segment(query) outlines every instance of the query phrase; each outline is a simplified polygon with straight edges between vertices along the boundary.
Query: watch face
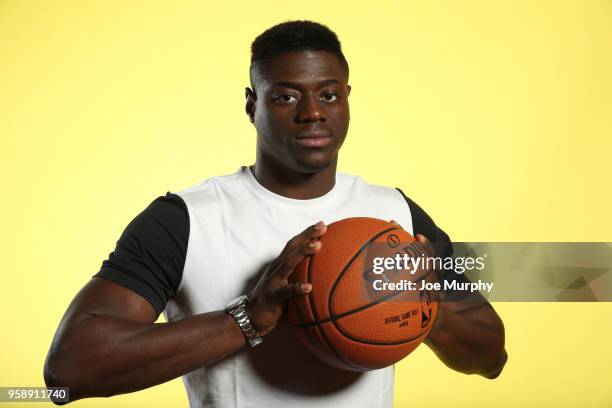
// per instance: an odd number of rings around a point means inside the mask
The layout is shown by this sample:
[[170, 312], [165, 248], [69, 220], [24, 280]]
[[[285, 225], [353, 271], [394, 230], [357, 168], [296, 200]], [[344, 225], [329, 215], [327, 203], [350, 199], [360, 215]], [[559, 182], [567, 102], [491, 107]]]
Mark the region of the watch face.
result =
[[247, 299], [247, 295], [242, 295], [228, 302], [225, 309], [227, 310], [235, 308], [246, 303]]

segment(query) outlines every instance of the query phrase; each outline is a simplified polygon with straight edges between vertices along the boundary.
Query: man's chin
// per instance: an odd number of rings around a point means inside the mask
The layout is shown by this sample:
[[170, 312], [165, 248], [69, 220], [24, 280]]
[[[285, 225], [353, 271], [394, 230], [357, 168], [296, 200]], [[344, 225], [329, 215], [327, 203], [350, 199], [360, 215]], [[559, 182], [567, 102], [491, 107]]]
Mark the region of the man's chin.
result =
[[298, 160], [297, 163], [299, 170], [304, 173], [318, 173], [325, 170], [331, 166], [333, 160], [328, 158], [324, 160]]

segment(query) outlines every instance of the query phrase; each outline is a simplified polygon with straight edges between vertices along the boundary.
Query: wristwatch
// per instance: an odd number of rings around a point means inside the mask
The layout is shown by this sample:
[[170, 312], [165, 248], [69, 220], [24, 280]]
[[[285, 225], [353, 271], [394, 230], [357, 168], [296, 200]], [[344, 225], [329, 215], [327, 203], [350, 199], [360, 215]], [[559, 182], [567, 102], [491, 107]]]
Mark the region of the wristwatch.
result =
[[253, 327], [245, 309], [248, 299], [247, 295], [242, 295], [226, 303], [225, 312], [231, 315], [236, 321], [238, 325], [247, 339], [251, 347], [255, 347], [261, 343], [263, 339]]

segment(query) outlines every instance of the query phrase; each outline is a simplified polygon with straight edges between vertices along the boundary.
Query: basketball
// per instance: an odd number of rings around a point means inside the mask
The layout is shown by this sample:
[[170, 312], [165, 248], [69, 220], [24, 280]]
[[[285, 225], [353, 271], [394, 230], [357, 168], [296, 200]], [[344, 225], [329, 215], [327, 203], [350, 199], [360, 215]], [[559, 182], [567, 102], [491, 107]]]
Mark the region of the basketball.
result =
[[[287, 317], [301, 343], [311, 352], [330, 365], [346, 370], [363, 371], [378, 369], [394, 364], [412, 352], [425, 338], [431, 329], [436, 316], [438, 307], [435, 294], [420, 288], [422, 281], [435, 282], [435, 273], [422, 268], [418, 270], [394, 266], [381, 272], [382, 264], [379, 259], [404, 260], [408, 257], [415, 259], [423, 252], [413, 236], [390, 222], [373, 218], [358, 217], [345, 219], [328, 225], [327, 231], [320, 239], [323, 248], [317, 253], [307, 257], [297, 266], [289, 279], [290, 283], [305, 282], [312, 284], [312, 290], [307, 295], [294, 297], [288, 302]], [[413, 281], [413, 290], [396, 288], [407, 281]], [[388, 261], [385, 266], [389, 267], [392, 262]]]

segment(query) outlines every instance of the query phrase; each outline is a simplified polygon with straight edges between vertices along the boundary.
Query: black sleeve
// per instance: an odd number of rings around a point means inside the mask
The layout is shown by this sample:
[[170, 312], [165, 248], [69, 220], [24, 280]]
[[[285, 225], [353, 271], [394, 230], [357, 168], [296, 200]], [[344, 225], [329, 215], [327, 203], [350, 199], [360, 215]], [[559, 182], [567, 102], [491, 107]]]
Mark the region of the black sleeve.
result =
[[103, 263], [100, 271], [94, 276], [107, 279], [134, 291], [150, 302], [158, 315], [163, 311], [168, 301], [175, 293], [181, 281], [186, 255], [189, 232], [189, 217], [185, 203], [179, 196], [169, 192], [164, 196], [158, 197], [142, 212], [131, 221], [117, 242], [115, 249]]
[[433, 243], [436, 250], [437, 256], [444, 257], [450, 257], [453, 253], [453, 249], [451, 241], [448, 235], [434, 223], [430, 216], [419, 206], [412, 200], [405, 195], [401, 189], [397, 188], [404, 198], [411, 212], [414, 234], [420, 234], [425, 236]]
[[[419, 206], [409, 198], [398, 188], [397, 189], [403, 196], [410, 209], [412, 217], [414, 234], [421, 234], [428, 238], [433, 245], [435, 252], [435, 256], [443, 258], [452, 257], [454, 252], [452, 243], [448, 235], [434, 223], [430, 216]], [[469, 297], [475, 305], [481, 304], [485, 299], [478, 295], [472, 295], [464, 291], [445, 290], [444, 291], [446, 300], [461, 301]], [[464, 273], [456, 273], [453, 269], [443, 270], [440, 280], [445, 281], [469, 282]]]

